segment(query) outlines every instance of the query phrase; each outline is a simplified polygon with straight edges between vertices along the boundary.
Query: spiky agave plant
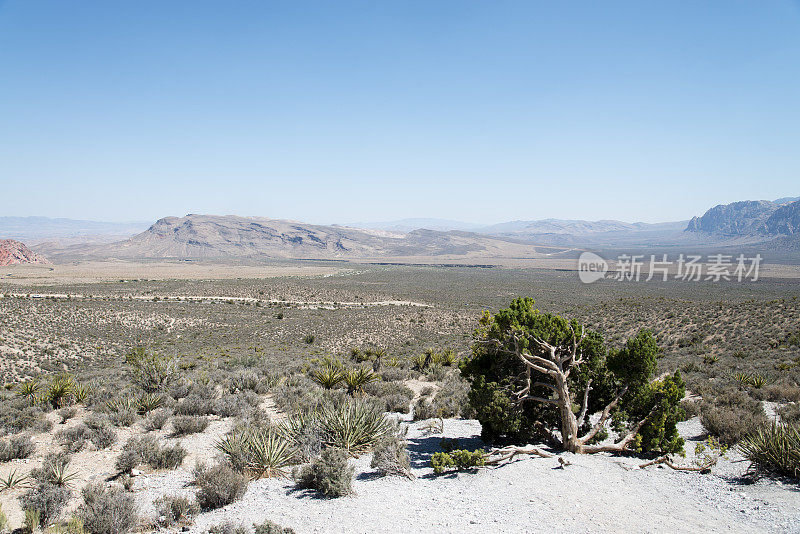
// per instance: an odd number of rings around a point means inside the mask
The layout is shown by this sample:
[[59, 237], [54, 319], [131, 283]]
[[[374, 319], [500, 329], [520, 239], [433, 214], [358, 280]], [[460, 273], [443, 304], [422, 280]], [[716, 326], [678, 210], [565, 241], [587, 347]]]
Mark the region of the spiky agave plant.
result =
[[352, 395], [356, 393], [363, 392], [363, 387], [367, 384], [379, 380], [380, 378], [373, 370], [365, 367], [359, 367], [358, 369], [347, 371], [344, 376], [344, 381], [347, 387], [348, 393]]
[[81, 404], [85, 403], [88, 397], [89, 393], [89, 388], [82, 384], [76, 383], [73, 388], [73, 396], [75, 403]]
[[337, 407], [325, 406], [318, 414], [318, 420], [325, 445], [342, 449], [353, 455], [359, 454], [368, 450], [383, 436], [389, 431], [390, 425], [379, 408], [361, 401], [350, 401]]
[[345, 377], [345, 374], [341, 367], [328, 363], [318, 368], [314, 369], [309, 372], [309, 378], [322, 387], [326, 389], [332, 389], [338, 385]]
[[441, 353], [440, 360], [441, 364], [445, 366], [453, 366], [458, 362], [458, 358], [456, 354], [453, 350], [449, 349]]
[[144, 393], [137, 399], [136, 406], [137, 411], [140, 415], [144, 415], [161, 407], [164, 402], [164, 398], [162, 395], [155, 393]]
[[221, 452], [234, 469], [241, 472], [246, 472], [253, 478], [259, 478], [281, 476], [286, 476], [287, 472], [284, 468], [290, 465], [295, 456], [295, 451], [279, 430], [275, 428], [258, 428], [250, 427], [243, 430], [234, 430], [227, 435], [216, 445], [216, 449]]
[[37, 395], [40, 388], [40, 383], [34, 379], [21, 382], [17, 388], [17, 395], [25, 399], [32, 405], [36, 403]]
[[259, 429], [250, 433], [249, 440], [249, 459], [247, 468], [255, 478], [286, 476], [286, 472], [283, 468], [290, 464], [295, 455], [294, 450], [278, 431], [272, 428]]
[[741, 453], [756, 467], [763, 470], [795, 478], [800, 478], [800, 424], [774, 423], [770, 426], [761, 428], [743, 438], [737, 446]]
[[410, 358], [410, 362], [412, 366], [412, 368], [423, 373], [429, 364], [429, 358], [424, 354], [418, 354], [420, 355], [415, 355]]
[[7, 490], [11, 490], [19, 488], [26, 488], [30, 487], [30, 478], [26, 475], [19, 475], [16, 469], [4, 477], [0, 477], [0, 493]]
[[44, 478], [47, 482], [56, 486], [60, 486], [69, 488], [73, 485], [73, 480], [79, 475], [75, 472], [68, 472], [68, 468], [70, 461], [68, 457], [60, 456], [46, 460], [42, 468], [44, 471]]
[[120, 398], [114, 399], [106, 402], [105, 405], [106, 409], [111, 413], [117, 413], [127, 411], [137, 412], [139, 408], [139, 400], [132, 397], [126, 396]]
[[74, 402], [74, 395], [75, 381], [71, 375], [65, 373], [57, 376], [50, 382], [47, 388], [45, 399], [49, 404], [55, 408], [60, 408]]

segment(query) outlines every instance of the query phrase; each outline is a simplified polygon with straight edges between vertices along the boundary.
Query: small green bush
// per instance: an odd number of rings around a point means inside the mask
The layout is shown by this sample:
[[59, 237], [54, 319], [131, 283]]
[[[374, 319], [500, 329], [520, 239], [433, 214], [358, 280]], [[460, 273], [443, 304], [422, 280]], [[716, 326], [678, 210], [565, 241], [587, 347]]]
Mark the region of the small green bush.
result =
[[733, 445], [742, 439], [745, 435], [753, 433], [760, 427], [767, 424], [767, 419], [760, 402], [752, 399], [744, 393], [737, 391], [727, 391], [712, 400], [702, 402], [700, 408], [701, 423], [706, 430], [726, 445]]
[[355, 468], [349, 464], [349, 455], [345, 451], [334, 448], [323, 449], [322, 454], [309, 465], [295, 469], [294, 476], [298, 488], [315, 490], [326, 497], [339, 497], [352, 493], [352, 481]]
[[248, 486], [248, 478], [234, 470], [226, 462], [209, 468], [201, 465], [196, 468], [194, 482], [198, 489], [197, 494], [197, 501], [202, 509], [207, 510], [219, 508], [230, 504], [243, 496]]
[[480, 449], [473, 451], [462, 449], [458, 449], [450, 452], [438, 452], [433, 454], [430, 462], [435, 474], [441, 474], [449, 470], [458, 470], [458, 471], [475, 468], [485, 464], [486, 455], [484, 451]]

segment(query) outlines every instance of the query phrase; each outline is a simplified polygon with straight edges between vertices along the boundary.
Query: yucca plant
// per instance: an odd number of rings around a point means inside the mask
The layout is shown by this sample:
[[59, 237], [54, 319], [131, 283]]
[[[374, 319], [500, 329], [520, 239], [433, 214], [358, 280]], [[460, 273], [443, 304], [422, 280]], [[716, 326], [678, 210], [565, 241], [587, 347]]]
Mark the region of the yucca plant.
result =
[[735, 372], [733, 376], [734, 380], [744, 386], [749, 385], [750, 380], [751, 376], [749, 373], [741, 372]]
[[336, 407], [327, 406], [318, 412], [317, 420], [323, 436], [323, 442], [328, 446], [342, 449], [353, 455], [367, 451], [383, 436], [389, 431], [390, 425], [379, 408], [363, 402], [348, 402]]
[[311, 370], [309, 373], [309, 378], [322, 387], [326, 389], [332, 389], [338, 385], [345, 378], [345, 374], [341, 367], [333, 364], [326, 364], [319, 368]]
[[69, 488], [71, 487], [78, 474], [74, 472], [68, 472], [68, 468], [70, 461], [68, 456], [58, 455], [60, 456], [52, 456], [47, 458], [42, 466], [42, 479], [46, 482], [53, 485]]
[[38, 392], [40, 388], [40, 384], [36, 379], [33, 379], [20, 383], [17, 389], [17, 395], [25, 399], [32, 405], [36, 404], [37, 396]]
[[765, 385], [767, 381], [765, 377], [757, 373], [750, 376], [749, 385], [756, 389], [759, 389]]
[[415, 355], [410, 358], [410, 362], [412, 366], [412, 368], [423, 373], [429, 364], [429, 361], [425, 354], [421, 354], [419, 355]]
[[453, 366], [458, 362], [458, 358], [454, 351], [449, 349], [441, 353], [440, 359], [440, 363], [445, 366]]
[[48, 385], [45, 397], [46, 402], [55, 408], [60, 408], [74, 402], [74, 396], [75, 380], [68, 374], [62, 374], [55, 377]]
[[290, 465], [295, 455], [295, 451], [279, 430], [274, 428], [251, 428], [241, 430], [235, 430], [231, 432], [216, 445], [216, 449], [222, 453], [234, 469], [241, 472], [247, 472], [251, 477], [256, 478], [283, 476], [288, 475], [284, 468]]
[[106, 402], [105, 405], [109, 412], [116, 413], [127, 411], [138, 411], [138, 401], [131, 397], [126, 396], [126, 397], [119, 398]]
[[144, 415], [161, 407], [164, 402], [164, 396], [154, 393], [144, 393], [138, 398], [136, 407], [137, 411], [140, 415]]
[[772, 423], [771, 426], [761, 428], [742, 439], [737, 446], [741, 453], [756, 467], [762, 470], [800, 479], [800, 424]]
[[74, 402], [80, 404], [84, 404], [88, 398], [89, 390], [87, 386], [77, 383], [73, 386], [73, 394]]
[[250, 456], [247, 469], [257, 478], [280, 476], [287, 476], [286, 470], [282, 469], [290, 464], [295, 455], [294, 451], [287, 441], [275, 430], [271, 428], [266, 430], [261, 430], [251, 433], [249, 448]]
[[18, 475], [16, 469], [4, 477], [0, 477], [0, 493], [7, 490], [11, 490], [19, 488], [26, 488], [30, 487], [30, 478], [26, 475]]
[[347, 387], [348, 393], [352, 395], [359, 392], [363, 392], [363, 387], [368, 383], [379, 380], [381, 378], [372, 369], [361, 367], [360, 368], [346, 372], [344, 376], [344, 381]]

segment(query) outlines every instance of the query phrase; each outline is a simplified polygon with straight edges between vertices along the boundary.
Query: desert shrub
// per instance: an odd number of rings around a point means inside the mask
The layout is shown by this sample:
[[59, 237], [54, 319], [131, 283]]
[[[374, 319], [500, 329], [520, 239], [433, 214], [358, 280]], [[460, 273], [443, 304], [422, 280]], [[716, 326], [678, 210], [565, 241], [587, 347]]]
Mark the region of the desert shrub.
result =
[[0, 441], [0, 462], [7, 462], [16, 459], [24, 459], [32, 456], [36, 448], [30, 436], [26, 434], [12, 436], [10, 439]]
[[85, 530], [90, 534], [123, 534], [133, 529], [137, 522], [137, 511], [134, 497], [131, 493], [115, 486], [107, 487], [100, 483], [87, 485], [82, 491], [83, 502], [76, 514], [83, 522]]
[[355, 468], [349, 464], [349, 456], [347, 452], [334, 448], [327, 448], [311, 464], [295, 469], [294, 476], [297, 487], [303, 489], [313, 489], [327, 497], [339, 497], [352, 493], [352, 481]]
[[175, 413], [181, 415], [195, 415], [193, 416], [209, 415], [214, 413], [213, 401], [208, 398], [204, 398], [198, 395], [192, 394], [180, 400], [176, 405], [174, 409]]
[[303, 376], [304, 377], [297, 377], [287, 381], [276, 388], [273, 397], [277, 407], [289, 414], [293, 414], [315, 410], [330, 399], [331, 392], [325, 392], [316, 386], [313, 381]]
[[252, 391], [247, 390], [242, 392], [225, 396], [212, 402], [212, 412], [221, 417], [228, 417], [239, 416], [259, 405], [261, 401], [260, 397]]
[[51, 421], [47, 419], [41, 408], [37, 406], [23, 406], [13, 403], [7, 410], [3, 410], [0, 414], [0, 426], [8, 428], [17, 431], [42, 432], [47, 432], [51, 430], [53, 425]]
[[191, 523], [194, 517], [198, 515], [200, 511], [199, 505], [195, 501], [183, 496], [164, 496], [156, 500], [154, 504], [159, 525], [165, 527], [169, 527], [175, 525], [187, 525]]
[[248, 529], [243, 526], [234, 524], [230, 522], [226, 522], [221, 524], [210, 527], [207, 534], [249, 534]]
[[112, 413], [111, 413], [109, 417], [110, 422], [115, 426], [120, 427], [129, 427], [137, 421], [138, 417], [137, 412], [133, 409], [123, 409]]
[[2, 509], [2, 507], [0, 504], [0, 533], [4, 533], [7, 532], [8, 528], [8, 519]]
[[403, 384], [398, 382], [373, 382], [364, 386], [363, 390], [367, 394], [380, 400], [385, 406], [384, 410], [388, 412], [407, 413], [410, 411], [411, 400], [414, 398], [414, 392], [409, 388]]
[[702, 425], [710, 434], [716, 437], [723, 443], [727, 445], [733, 445], [743, 438], [746, 434], [753, 433], [761, 426], [768, 423], [760, 402], [754, 400], [742, 392], [729, 390], [710, 400], [702, 402], [700, 408]]
[[800, 423], [800, 404], [788, 404], [778, 408], [777, 412], [780, 417], [781, 421], [785, 423]]
[[58, 519], [62, 511], [69, 501], [72, 495], [71, 490], [66, 486], [47, 483], [40, 483], [25, 493], [19, 499], [21, 507], [25, 510], [34, 510], [40, 513], [40, 525], [44, 526]]
[[435, 395], [432, 402], [435, 416], [444, 418], [459, 417], [463, 415], [470, 416], [471, 412], [469, 405], [468, 392], [469, 394], [469, 384], [465, 381], [455, 378], [450, 378], [442, 383]]
[[209, 423], [208, 418], [203, 416], [177, 416], [172, 419], [173, 433], [174, 436], [184, 436], [197, 433], [202, 432], [208, 427]]
[[151, 434], [140, 437], [133, 437], [129, 439], [118, 457], [115, 465], [118, 471], [124, 473], [129, 473], [132, 469], [141, 464], [146, 464], [155, 469], [175, 469], [182, 464], [187, 452], [180, 444], [172, 445], [161, 445]]
[[171, 411], [167, 409], [161, 408], [148, 413], [144, 421], [144, 426], [145, 430], [150, 431], [161, 430], [166, 424], [169, 419], [172, 415]]
[[414, 412], [413, 417], [415, 421], [425, 420], [437, 417], [437, 408], [431, 400], [424, 398], [419, 398], [414, 405]]
[[197, 494], [197, 502], [203, 510], [210, 510], [225, 506], [237, 500], [243, 496], [248, 486], [248, 481], [247, 477], [239, 473], [226, 463], [222, 463], [209, 468], [201, 465], [196, 468], [194, 482], [198, 489]]
[[267, 521], [260, 524], [254, 524], [254, 534], [295, 534], [295, 531], [292, 529], [287, 527], [283, 527], [271, 521]]
[[30, 474], [30, 478], [34, 480], [40, 485], [52, 485], [69, 488], [72, 484], [72, 481], [77, 477], [77, 473], [69, 472], [68, 468], [71, 461], [71, 456], [67, 453], [60, 452], [58, 453], [49, 453], [44, 459], [41, 467], [33, 469]]
[[167, 390], [177, 379], [179, 371], [179, 359], [175, 357], [163, 356], [152, 353], [140, 348], [136, 348], [129, 353], [125, 360], [131, 365], [132, 381], [147, 393], [152, 393]]
[[794, 478], [800, 478], [800, 425], [774, 423], [770, 425], [761, 427], [745, 436], [738, 445], [740, 452], [751, 461], [753, 465], [762, 470]]
[[372, 460], [370, 466], [383, 476], [399, 476], [412, 478], [410, 461], [406, 446], [405, 436], [407, 431], [407, 426], [402, 429], [395, 427], [392, 431], [388, 433], [377, 442], [374, 448]]
[[230, 466], [240, 473], [247, 473], [256, 478], [262, 477], [281, 476], [285, 474], [284, 468], [293, 460], [295, 453], [289, 442], [285, 439], [285, 435], [270, 427], [261, 427], [252, 426], [241, 428], [236, 428], [225, 436], [215, 447], [223, 454]]
[[470, 469], [484, 465], [486, 456], [484, 451], [480, 449], [472, 451], [461, 449], [457, 449], [449, 452], [437, 452], [432, 455], [430, 462], [435, 474], [441, 474], [449, 470], [463, 470]]
[[399, 367], [386, 367], [382, 369], [381, 374], [382, 379], [387, 382], [394, 382], [401, 381], [405, 380], [408, 376], [408, 372], [404, 369]]
[[86, 438], [93, 443], [96, 448], [101, 449], [105, 449], [113, 445], [117, 441], [117, 436], [109, 420], [103, 416], [95, 415], [91, 415], [83, 421], [89, 432]]
[[58, 414], [60, 418], [60, 424], [65, 424], [68, 420], [73, 418], [77, 413], [76, 408], [72, 407], [65, 407], [58, 410]]

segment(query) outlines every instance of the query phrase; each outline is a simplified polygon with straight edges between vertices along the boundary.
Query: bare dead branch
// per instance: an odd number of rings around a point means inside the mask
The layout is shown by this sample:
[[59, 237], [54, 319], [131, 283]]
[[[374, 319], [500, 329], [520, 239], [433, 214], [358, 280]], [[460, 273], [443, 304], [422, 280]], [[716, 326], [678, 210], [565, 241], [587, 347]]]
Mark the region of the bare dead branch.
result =
[[586, 416], [588, 408], [588, 404], [589, 394], [591, 387], [592, 380], [589, 378], [583, 397], [582, 406], [577, 418], [577, 426], [580, 428], [584, 423]]
[[600, 430], [604, 425], [614, 407], [618, 404], [623, 395], [627, 392], [629, 386], [626, 384], [617, 394], [613, 400], [605, 407], [598, 421], [586, 435], [580, 439], [581, 443], [585, 443], [592, 439]]

